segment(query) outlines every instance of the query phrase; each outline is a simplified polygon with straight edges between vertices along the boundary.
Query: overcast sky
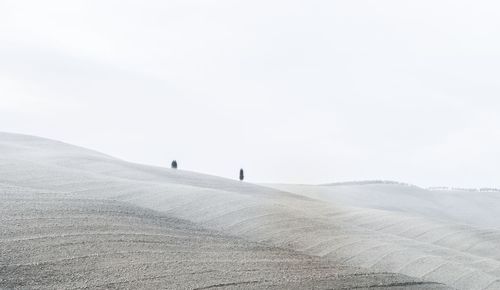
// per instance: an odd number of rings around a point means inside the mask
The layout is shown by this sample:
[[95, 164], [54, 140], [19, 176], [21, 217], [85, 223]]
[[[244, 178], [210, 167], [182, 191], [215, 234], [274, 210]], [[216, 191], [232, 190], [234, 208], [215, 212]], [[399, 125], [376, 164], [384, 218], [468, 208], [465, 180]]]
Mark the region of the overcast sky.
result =
[[322, 183], [347, 180], [386, 179], [408, 182], [423, 186], [451, 185], [472, 187], [500, 185], [500, 1], [452, 0], [290, 1], [255, 0], [249, 1], [187, 0], [171, 1], [40, 1], [0, 0], [0, 131], [23, 133], [56, 139], [101, 151], [129, 161], [165, 166], [177, 158], [180, 168], [233, 178], [237, 178], [239, 167], [245, 168], [248, 180], [254, 182]]

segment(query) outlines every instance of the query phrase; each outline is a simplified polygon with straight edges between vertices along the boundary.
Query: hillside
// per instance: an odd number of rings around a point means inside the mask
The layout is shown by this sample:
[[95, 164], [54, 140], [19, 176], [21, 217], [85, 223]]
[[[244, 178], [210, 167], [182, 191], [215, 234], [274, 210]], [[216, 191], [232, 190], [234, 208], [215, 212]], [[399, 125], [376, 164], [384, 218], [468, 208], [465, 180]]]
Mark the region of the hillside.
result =
[[438, 190], [430, 190], [411, 185], [385, 181], [366, 181], [321, 185], [267, 184], [267, 186], [299, 194], [308, 197], [332, 203], [332, 204], [375, 209], [422, 217], [435, 220], [445, 220], [449, 222], [489, 228], [500, 228], [500, 215], [497, 211], [500, 207], [500, 193], [492, 190], [488, 191], [476, 191], [447, 188]]
[[[397, 208], [396, 203], [383, 196], [377, 196], [378, 205], [369, 204], [370, 198], [351, 198], [350, 190], [364, 192], [348, 184], [330, 199], [328, 192], [319, 192], [315, 186], [301, 188], [275, 185], [278, 189], [180, 170], [174, 170], [129, 163], [97, 152], [51, 140], [21, 135], [0, 133], [0, 251], [0, 288], [78, 288], [93, 287], [112, 288], [163, 287], [192, 289], [221, 288], [274, 288], [278, 289], [387, 287], [410, 289], [437, 289], [449, 287], [461, 289], [500, 289], [500, 229], [470, 224], [464, 224], [452, 219], [426, 214], [434, 212], [433, 199], [409, 191], [400, 193], [408, 198], [407, 205]], [[414, 199], [419, 201], [419, 207], [408, 206]], [[395, 187], [393, 197], [402, 187]]]

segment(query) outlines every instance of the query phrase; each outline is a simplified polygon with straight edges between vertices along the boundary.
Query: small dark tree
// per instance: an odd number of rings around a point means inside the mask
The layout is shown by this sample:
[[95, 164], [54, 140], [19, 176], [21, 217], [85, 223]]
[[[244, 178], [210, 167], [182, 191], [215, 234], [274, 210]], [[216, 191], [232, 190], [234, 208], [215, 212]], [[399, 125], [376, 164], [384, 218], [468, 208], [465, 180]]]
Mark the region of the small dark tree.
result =
[[244, 179], [244, 173], [243, 169], [240, 169], [239, 177], [240, 181], [243, 181]]
[[173, 160], [171, 164], [171, 168], [173, 169], [177, 169], [178, 165], [177, 166], [177, 161], [175, 160]]

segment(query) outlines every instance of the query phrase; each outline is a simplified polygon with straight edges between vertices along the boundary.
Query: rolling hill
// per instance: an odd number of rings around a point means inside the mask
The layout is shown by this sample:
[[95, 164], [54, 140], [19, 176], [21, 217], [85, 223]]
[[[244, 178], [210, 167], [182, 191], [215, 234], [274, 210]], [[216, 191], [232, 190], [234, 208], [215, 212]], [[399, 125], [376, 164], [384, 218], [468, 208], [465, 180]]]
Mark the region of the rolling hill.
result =
[[[136, 288], [213, 289], [217, 288], [294, 289], [314, 288], [321, 289], [381, 288], [402, 289], [500, 289], [500, 231], [495, 222], [499, 215], [488, 218], [497, 198], [495, 193], [488, 193], [487, 200], [462, 194], [451, 210], [440, 212], [448, 203], [449, 195], [396, 184], [354, 184], [338, 186], [257, 185], [181, 170], [174, 170], [131, 163], [97, 152], [56, 141], [30, 136], [0, 132], [0, 288]], [[492, 204], [478, 214], [484, 203]], [[473, 222], [466, 223], [467, 216], [474, 216]], [[460, 216], [458, 208], [467, 213]]]

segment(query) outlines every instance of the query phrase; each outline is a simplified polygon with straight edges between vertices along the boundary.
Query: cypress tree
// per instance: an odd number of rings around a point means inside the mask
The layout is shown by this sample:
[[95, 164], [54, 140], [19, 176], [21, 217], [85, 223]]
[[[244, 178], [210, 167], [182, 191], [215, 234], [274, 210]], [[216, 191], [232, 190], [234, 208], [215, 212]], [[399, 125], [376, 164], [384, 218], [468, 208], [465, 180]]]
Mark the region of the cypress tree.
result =
[[244, 173], [243, 169], [240, 169], [239, 177], [240, 181], [243, 181], [244, 179]]

